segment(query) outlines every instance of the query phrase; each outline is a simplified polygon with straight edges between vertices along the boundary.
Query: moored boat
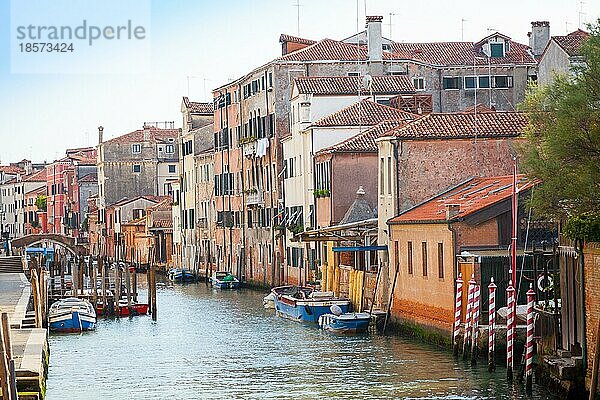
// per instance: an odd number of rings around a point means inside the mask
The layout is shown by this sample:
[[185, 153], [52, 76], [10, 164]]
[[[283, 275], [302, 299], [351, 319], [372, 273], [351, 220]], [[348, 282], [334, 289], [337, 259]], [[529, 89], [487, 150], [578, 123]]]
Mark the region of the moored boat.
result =
[[94, 308], [90, 302], [86, 300], [72, 297], [60, 300], [52, 304], [49, 310], [48, 317], [50, 330], [54, 332], [81, 332], [95, 329], [96, 325], [96, 314]]
[[318, 322], [320, 327], [325, 330], [337, 333], [362, 333], [367, 332], [371, 318], [370, 314], [366, 312], [354, 313], [356, 312], [346, 313], [341, 313], [340, 309], [333, 306], [330, 308], [332, 313], [327, 313], [320, 316]]
[[[119, 301], [119, 317], [126, 317], [133, 316], [144, 315], [148, 314], [149, 304], [133, 302], [128, 306], [127, 300], [123, 299]], [[104, 315], [102, 303], [99, 303], [96, 309], [97, 315]]]
[[181, 282], [179, 283], [188, 282], [193, 282], [196, 280], [196, 276], [193, 271], [181, 268], [171, 268], [167, 274], [169, 279], [173, 282]]
[[275, 309], [275, 304], [274, 302], [275, 296], [273, 292], [268, 293], [263, 299], [263, 305], [265, 309]]
[[335, 297], [333, 292], [319, 292], [307, 287], [287, 286], [273, 288], [274, 300], [275, 308], [278, 315], [297, 321], [315, 323], [317, 323], [320, 316], [329, 312], [331, 306], [337, 305], [343, 314], [350, 311], [351, 303], [349, 299], [344, 299]]
[[233, 289], [238, 288], [240, 283], [239, 280], [230, 273], [225, 271], [215, 271], [213, 275], [210, 279], [211, 283], [212, 283], [213, 287], [223, 289]]

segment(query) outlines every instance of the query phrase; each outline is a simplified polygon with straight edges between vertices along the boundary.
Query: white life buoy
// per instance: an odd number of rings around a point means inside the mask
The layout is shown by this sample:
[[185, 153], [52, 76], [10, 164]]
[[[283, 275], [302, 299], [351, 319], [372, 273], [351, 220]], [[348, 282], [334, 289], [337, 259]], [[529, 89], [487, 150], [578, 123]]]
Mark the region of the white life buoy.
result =
[[[553, 279], [551, 275], [540, 274], [538, 277], [537, 282], [538, 289], [543, 292], [546, 291], [550, 290], [550, 287], [554, 286], [553, 285]], [[544, 284], [544, 280], [547, 280], [547, 284], [544, 288], [543, 282]]]

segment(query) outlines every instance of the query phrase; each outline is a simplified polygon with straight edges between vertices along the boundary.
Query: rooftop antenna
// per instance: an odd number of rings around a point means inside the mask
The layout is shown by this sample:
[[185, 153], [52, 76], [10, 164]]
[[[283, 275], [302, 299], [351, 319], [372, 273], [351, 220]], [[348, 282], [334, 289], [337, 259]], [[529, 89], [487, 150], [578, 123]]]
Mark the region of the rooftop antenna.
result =
[[488, 34], [488, 35], [494, 32], [497, 32], [498, 30], [497, 28], [491, 27], [487, 27], [486, 30]]
[[569, 33], [569, 25], [571, 25], [571, 24], [567, 19], [565, 22], [565, 35]]
[[464, 22], [469, 21], [466, 19], [462, 18], [461, 21], [461, 41], [464, 41]]
[[302, 5], [300, 2], [300, 0], [296, 0], [296, 2], [293, 6], [297, 8], [297, 35], [300, 36], [300, 8]]
[[389, 28], [389, 37], [391, 40], [392, 36], [392, 28], [393, 24], [392, 21], [392, 17], [396, 15], [395, 13], [389, 13], [389, 23], [387, 24]]
[[579, 2], [580, 8], [580, 9], [578, 12], [578, 28], [581, 29], [582, 20], [582, 16], [584, 16], [586, 15], [583, 10], [583, 7], [585, 3], [582, 1]]

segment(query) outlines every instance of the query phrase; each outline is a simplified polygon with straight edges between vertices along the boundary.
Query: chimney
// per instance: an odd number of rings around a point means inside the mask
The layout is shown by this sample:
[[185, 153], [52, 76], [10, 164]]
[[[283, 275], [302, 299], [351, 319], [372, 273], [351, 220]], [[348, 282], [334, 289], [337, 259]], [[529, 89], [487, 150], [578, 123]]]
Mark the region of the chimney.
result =
[[98, 142], [99, 144], [103, 143], [103, 130], [104, 130], [103, 126], [99, 126], [98, 129]]
[[356, 199], [364, 197], [365, 195], [366, 194], [364, 189], [363, 186], [359, 186], [359, 187], [356, 193]]
[[535, 21], [531, 23], [532, 27], [531, 34], [529, 38], [529, 42], [532, 52], [534, 56], [538, 56], [542, 54], [546, 46], [550, 39], [550, 27], [548, 21]]
[[383, 16], [367, 16], [366, 19], [367, 36], [368, 50], [368, 57], [370, 62], [381, 62], [383, 57], [383, 51], [382, 47], [383, 43], [382, 38], [382, 24]]
[[150, 140], [150, 126], [145, 124], [144, 123], [143, 130], [143, 141], [146, 142]]
[[446, 220], [450, 220], [459, 214], [460, 210], [460, 204], [447, 204], [445, 205], [446, 209]]

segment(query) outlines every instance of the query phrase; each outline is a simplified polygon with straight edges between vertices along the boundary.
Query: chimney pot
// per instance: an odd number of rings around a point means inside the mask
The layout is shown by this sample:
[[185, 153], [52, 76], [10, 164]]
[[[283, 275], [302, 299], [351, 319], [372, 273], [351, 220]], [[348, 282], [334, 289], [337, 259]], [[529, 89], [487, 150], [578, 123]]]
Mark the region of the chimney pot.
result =
[[99, 126], [98, 128], [98, 132], [99, 144], [103, 143], [103, 130], [104, 130], [103, 126]]
[[446, 220], [449, 220], [453, 218], [460, 213], [460, 204], [447, 204], [445, 205], [446, 209]]
[[531, 23], [532, 27], [531, 34], [529, 37], [529, 42], [532, 52], [534, 56], [538, 56], [542, 54], [546, 46], [550, 39], [550, 26], [548, 21], [535, 21]]
[[[383, 51], [382, 24], [383, 16], [367, 16], [366, 19], [367, 36], [368, 50], [368, 57], [370, 62], [381, 62], [383, 58]], [[381, 75], [382, 71], [371, 71], [373, 75]]]
[[365, 191], [362, 185], [360, 185], [356, 193], [357, 197], [360, 197], [365, 195]]

